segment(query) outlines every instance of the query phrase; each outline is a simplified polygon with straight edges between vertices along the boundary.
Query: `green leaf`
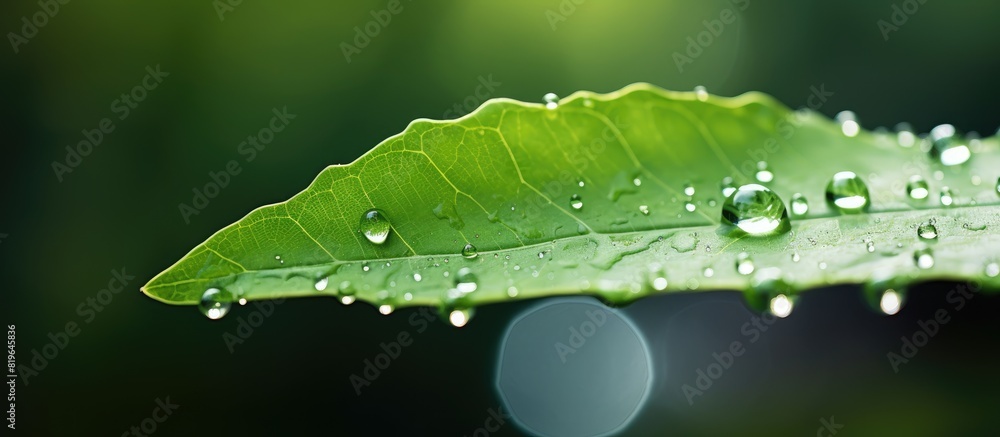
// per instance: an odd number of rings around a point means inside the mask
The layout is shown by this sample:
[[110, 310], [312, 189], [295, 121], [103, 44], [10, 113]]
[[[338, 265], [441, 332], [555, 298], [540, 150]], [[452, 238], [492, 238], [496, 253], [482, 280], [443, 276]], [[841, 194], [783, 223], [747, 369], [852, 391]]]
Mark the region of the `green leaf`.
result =
[[[906, 148], [893, 132], [844, 134], [854, 125], [841, 126], [812, 111], [791, 111], [764, 94], [751, 93], [731, 98], [665, 91], [647, 84], [634, 84], [612, 94], [575, 93], [550, 110], [544, 105], [495, 98], [462, 119], [445, 121], [415, 120], [400, 134], [387, 139], [352, 164], [326, 167], [309, 187], [286, 202], [264, 206], [215, 234], [141, 289], [151, 297], [172, 304], [196, 304], [210, 287], [247, 300], [324, 295], [373, 303], [386, 312], [401, 306], [432, 305], [449, 311], [499, 301], [565, 294], [593, 294], [611, 302], [627, 302], [651, 293], [719, 289], [747, 290], [751, 303], [764, 304], [780, 293], [790, 297], [813, 286], [843, 283], [869, 283], [875, 292], [928, 279], [971, 280], [992, 290], [1000, 284], [992, 269], [1000, 253], [1000, 199], [997, 185], [1000, 174], [1000, 145], [995, 137], [980, 140], [959, 135], [939, 142], [918, 138]], [[808, 213], [791, 216], [790, 231], [767, 236], [752, 236], [721, 220], [724, 197], [719, 184], [731, 177], [736, 185], [756, 183], [769, 187], [788, 207], [796, 193], [808, 200]], [[854, 171], [870, 191], [870, 205], [860, 213], [844, 213], [826, 199], [825, 190], [836, 172]], [[376, 207], [392, 227], [384, 244], [371, 243], [361, 231], [363, 215]], [[909, 197], [906, 183], [916, 175], [927, 181], [929, 192], [924, 200]], [[935, 240], [920, 239], [918, 226], [931, 222], [938, 232]], [[774, 180], [758, 182], [761, 161]], [[961, 146], [971, 150], [971, 159], [953, 166], [962, 159]], [[951, 205], [940, 196], [950, 186]]]

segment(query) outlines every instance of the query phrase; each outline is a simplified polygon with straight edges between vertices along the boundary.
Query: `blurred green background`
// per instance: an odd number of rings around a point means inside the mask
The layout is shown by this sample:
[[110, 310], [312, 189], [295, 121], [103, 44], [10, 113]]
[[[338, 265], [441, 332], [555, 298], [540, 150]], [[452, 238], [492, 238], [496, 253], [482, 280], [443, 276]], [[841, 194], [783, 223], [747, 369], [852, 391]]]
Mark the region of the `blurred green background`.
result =
[[[234, 332], [243, 307], [219, 322], [209, 322], [192, 307], [170, 307], [141, 295], [137, 288], [213, 233], [260, 205], [285, 200], [305, 187], [327, 164], [348, 163], [416, 118], [446, 118], [473, 109], [485, 96], [540, 101], [544, 92], [609, 91], [640, 81], [683, 91], [703, 84], [713, 94], [734, 95], [753, 90], [767, 92], [792, 107], [804, 106], [813, 86], [835, 93], [819, 110], [828, 115], [851, 108], [867, 129], [907, 121], [923, 132], [943, 122], [991, 136], [996, 129], [1000, 40], [995, 29], [1000, 3], [976, 1], [813, 1], [789, 0], [638, 1], [562, 0], [486, 2], [401, 1], [401, 10], [347, 61], [343, 50], [388, 2], [258, 2], [74, 1], [64, 4], [17, 0], [0, 5], [0, 26], [11, 45], [0, 50], [0, 120], [5, 146], [0, 251], [4, 274], [2, 324], [16, 324], [18, 364], [24, 364], [70, 321], [80, 324], [80, 333], [17, 392], [18, 432], [25, 435], [119, 435], [149, 416], [159, 397], [180, 405], [155, 435], [293, 435], [316, 431], [336, 435], [470, 435], [499, 402], [492, 380], [503, 327], [530, 302], [483, 307], [466, 329], [436, 323], [358, 398], [347, 379], [378, 351], [378, 344], [409, 328], [410, 309], [385, 318], [366, 305], [344, 307], [331, 299], [299, 299], [282, 302], [246, 342], [230, 353], [221, 335]], [[896, 375], [886, 363], [885, 353], [942, 305], [950, 284], [929, 284], [894, 318], [877, 317], [863, 308], [857, 289], [846, 287], [808, 294], [771, 347], [777, 370], [760, 391], [720, 390], [716, 402], [694, 409], [664, 407], [657, 394], [677, 395], [680, 378], [659, 373], [651, 398], [626, 435], [815, 434], [822, 417], [836, 416], [844, 435], [913, 435], [978, 434], [989, 428], [1000, 382], [993, 365], [998, 355], [997, 298], [980, 297]], [[627, 307], [655, 349], [666, 337], [655, 323], [698, 297], [664, 296]], [[244, 170], [186, 224], [177, 208], [235, 158]], [[240, 142], [267, 125], [275, 107], [297, 116], [251, 163], [236, 151]], [[108, 117], [116, 127], [60, 182], [51, 165]], [[135, 278], [89, 322], [77, 311], [122, 268]], [[157, 67], [170, 74], [122, 119], [112, 106]], [[728, 8], [736, 18], [698, 52], [688, 46]], [[892, 22], [893, 6], [920, 6], [885, 39], [878, 21]], [[24, 21], [54, 4], [59, 6], [26, 42]], [[519, 435], [522, 431], [508, 424], [497, 435]], [[676, 52], [693, 60], [678, 68]]]

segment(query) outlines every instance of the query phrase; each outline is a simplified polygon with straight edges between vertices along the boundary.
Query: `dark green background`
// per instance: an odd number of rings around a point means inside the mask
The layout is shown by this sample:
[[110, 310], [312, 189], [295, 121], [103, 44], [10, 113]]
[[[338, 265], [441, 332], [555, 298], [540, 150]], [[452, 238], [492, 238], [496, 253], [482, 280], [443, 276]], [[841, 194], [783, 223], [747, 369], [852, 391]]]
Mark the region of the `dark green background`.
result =
[[[221, 339], [250, 308], [237, 308], [224, 320], [210, 323], [193, 308], [167, 306], [141, 295], [137, 288], [217, 230], [261, 205], [283, 200], [304, 188], [325, 165], [350, 162], [415, 118], [437, 118], [475, 92], [481, 76], [501, 83], [491, 95], [538, 102], [546, 91], [564, 95], [580, 89], [608, 92], [639, 80], [682, 91], [699, 84], [722, 96], [759, 89], [796, 108], [821, 84], [835, 95], [819, 110], [828, 115], [851, 108], [868, 129], [908, 121], [921, 131], [947, 121], [963, 130], [991, 134], [997, 129], [1000, 3], [928, 0], [885, 42], [876, 23], [891, 16], [893, 1], [583, 1], [552, 27], [545, 13], [560, 10], [559, 1], [452, 2], [403, 0], [402, 9], [348, 64], [340, 48], [388, 2], [244, 1], [221, 19], [210, 1], [70, 1], [26, 45], [0, 47], [0, 126], [4, 143], [0, 262], [3, 266], [3, 324], [16, 323], [19, 364], [23, 364], [68, 322], [82, 323], [81, 332], [26, 386], [18, 385], [18, 433], [25, 435], [119, 435], [149, 415], [159, 397], [182, 406], [154, 435], [299, 435], [314, 431], [337, 435], [470, 435], [499, 401], [491, 382], [504, 325], [530, 302], [483, 307], [466, 329], [436, 323], [358, 398], [347, 379], [378, 351], [378, 344], [409, 328], [409, 309], [384, 318], [367, 305], [343, 306], [331, 299], [287, 300], [231, 355]], [[771, 345], [776, 370], [762, 391], [718, 389], [712, 408], [660, 409], [654, 396], [675, 389], [686, 376], [657, 375], [657, 392], [626, 433], [636, 435], [814, 435], [821, 417], [835, 416], [845, 435], [922, 435], [973, 434], [992, 427], [1000, 381], [994, 368], [998, 355], [997, 298], [981, 297], [955, 317], [899, 374], [893, 374], [884, 354], [942, 305], [950, 284], [929, 284], [894, 318], [878, 317], [862, 305], [857, 288], [837, 288], [808, 294]], [[655, 348], [667, 335], [651, 327], [700, 297], [665, 296], [641, 301], [627, 309]], [[104, 117], [113, 117], [116, 127], [77, 168], [58, 182], [51, 166]], [[244, 170], [187, 225], [177, 207], [234, 158]], [[722, 9], [749, 5], [682, 73], [672, 60]], [[235, 150], [242, 140], [267, 125], [273, 107], [285, 107], [298, 117], [249, 164]], [[146, 67], [159, 65], [170, 75], [124, 120], [116, 119], [110, 103], [142, 81]], [[75, 311], [122, 267], [136, 278], [89, 324]], [[21, 18], [41, 10], [36, 1], [16, 0], [0, 5], [0, 31], [21, 32]], [[516, 426], [505, 425], [499, 435], [519, 435]]]

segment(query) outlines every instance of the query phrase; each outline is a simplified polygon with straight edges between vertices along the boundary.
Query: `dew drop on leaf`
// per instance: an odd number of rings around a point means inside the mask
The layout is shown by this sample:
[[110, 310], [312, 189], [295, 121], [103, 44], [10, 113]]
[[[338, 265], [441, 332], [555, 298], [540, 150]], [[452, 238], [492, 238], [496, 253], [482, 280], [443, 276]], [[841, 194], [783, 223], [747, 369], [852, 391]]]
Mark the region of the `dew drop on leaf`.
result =
[[387, 315], [391, 314], [394, 310], [395, 309], [393, 305], [389, 304], [383, 304], [378, 307], [379, 312], [383, 315]]
[[762, 185], [754, 184], [748, 184], [740, 187], [723, 203], [722, 212], [722, 223], [733, 225], [750, 235], [759, 236], [787, 232], [790, 228], [790, 224], [784, 203], [777, 194]]
[[843, 171], [835, 174], [832, 179], [828, 184], [825, 192], [827, 201], [834, 207], [840, 211], [846, 213], [854, 213], [863, 211], [870, 205], [870, 198], [868, 189], [863, 180], [854, 173], [849, 171]]
[[930, 154], [943, 165], [948, 166], [952, 166], [962, 164], [969, 160], [971, 156], [971, 152], [966, 142], [951, 124], [942, 124], [932, 129], [930, 133], [931, 146]]
[[581, 196], [577, 194], [575, 194], [570, 197], [570, 206], [575, 210], [581, 210], [583, 206], [583, 202]]
[[954, 202], [954, 193], [949, 187], [945, 186], [941, 188], [940, 197], [940, 201], [942, 205], [947, 206], [951, 206]]
[[478, 287], [478, 278], [472, 271], [470, 268], [461, 268], [455, 276], [455, 281], [456, 289], [463, 294], [467, 294], [475, 291]]
[[460, 328], [465, 326], [470, 320], [472, 316], [472, 309], [457, 309], [451, 311], [448, 317], [449, 323], [456, 327]]
[[383, 211], [376, 209], [371, 209], [364, 213], [360, 221], [360, 230], [369, 241], [374, 244], [383, 244], [386, 240], [389, 234], [390, 228], [390, 223]]
[[933, 266], [935, 262], [932, 250], [928, 247], [924, 247], [926, 248], [921, 248], [914, 251], [914, 261], [917, 267], [921, 269], [929, 269]]
[[856, 136], [860, 131], [860, 127], [855, 114], [851, 111], [841, 111], [840, 113], [836, 114], [835, 119], [841, 127], [842, 132], [845, 136], [852, 137]]
[[473, 244], [469, 243], [463, 247], [462, 252], [462, 256], [468, 259], [473, 259], [478, 256], [478, 252], [476, 247]]
[[702, 101], [707, 101], [709, 95], [707, 90], [706, 87], [702, 86], [699, 85], [694, 88], [694, 92], [697, 99], [697, 100]]
[[932, 222], [929, 221], [921, 223], [918, 227], [917, 232], [920, 239], [927, 241], [935, 241], [938, 236], [938, 232], [936, 226]]
[[879, 304], [881, 311], [888, 315], [894, 315], [898, 313], [902, 306], [903, 299], [901, 294], [892, 289], [888, 289], [882, 293]]
[[908, 148], [913, 146], [916, 142], [917, 137], [916, 136], [911, 125], [907, 123], [903, 122], [896, 125], [897, 137], [897, 141], [900, 146]]
[[765, 161], [761, 161], [757, 163], [757, 171], [755, 174], [755, 178], [760, 182], [764, 183], [768, 183], [772, 181], [775, 175], [768, 169], [768, 165]]
[[220, 319], [225, 316], [229, 312], [233, 298], [231, 294], [227, 291], [216, 288], [209, 288], [202, 295], [198, 305], [200, 312], [210, 319], [215, 320]]
[[[732, 177], [726, 177], [721, 181], [720, 186], [721, 192], [723, 197], [729, 197], [732, 193], [736, 191], [736, 187], [734, 181]], [[1000, 186], [1000, 180], [998, 180], [998, 186]]]
[[327, 288], [329, 281], [329, 277], [323, 277], [315, 282], [314, 286], [317, 291], [323, 291]]
[[928, 184], [924, 178], [918, 175], [914, 175], [909, 178], [906, 188], [908, 196], [912, 199], [917, 200], [922, 200], [927, 198], [929, 194], [929, 188]]
[[737, 255], [736, 268], [737, 272], [742, 275], [749, 275], [754, 272], [755, 266], [752, 260], [747, 252], [742, 252]]
[[985, 267], [985, 272], [986, 276], [992, 278], [1000, 275], [1000, 265], [996, 262], [988, 262]]
[[795, 193], [791, 199], [790, 205], [792, 213], [796, 216], [800, 216], [804, 215], [808, 212], [809, 208], [808, 201], [804, 195], [800, 193]]
[[645, 215], [649, 215], [650, 212], [648, 206], [646, 205], [640, 205], [639, 208], [640, 212]]
[[684, 194], [690, 197], [694, 195], [695, 193], [695, 189], [693, 185], [689, 183], [686, 183], [683, 189]]

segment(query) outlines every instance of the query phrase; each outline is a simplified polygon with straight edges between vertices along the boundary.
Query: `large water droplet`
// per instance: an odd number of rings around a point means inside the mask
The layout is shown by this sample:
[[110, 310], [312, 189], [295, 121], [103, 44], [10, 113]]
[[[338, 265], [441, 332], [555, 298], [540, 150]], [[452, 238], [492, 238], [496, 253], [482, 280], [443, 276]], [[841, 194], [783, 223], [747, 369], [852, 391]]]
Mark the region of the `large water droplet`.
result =
[[756, 236], [787, 232], [790, 228], [790, 224], [784, 203], [777, 194], [762, 185], [754, 184], [748, 184], [740, 187], [727, 198], [722, 207], [722, 223], [735, 226], [750, 235]]
[[842, 133], [849, 137], [855, 137], [860, 131], [860, 127], [855, 114], [851, 111], [841, 111], [840, 113], [836, 114], [835, 119], [841, 126]]
[[775, 175], [768, 169], [768, 165], [765, 161], [761, 161], [757, 163], [757, 171], [755, 174], [755, 178], [760, 182], [764, 183], [768, 183], [772, 181]]
[[755, 267], [753, 262], [749, 255], [745, 252], [742, 252], [737, 255], [736, 268], [738, 273], [742, 275], [749, 275], [754, 272]]
[[199, 311], [210, 319], [215, 320], [219, 319], [226, 315], [229, 311], [233, 300], [233, 296], [230, 292], [216, 288], [209, 288], [203, 294], [199, 302]]
[[938, 236], [938, 232], [935, 225], [932, 222], [928, 221], [920, 224], [917, 229], [918, 235], [920, 239], [929, 241], [936, 240]]
[[809, 208], [808, 202], [806, 198], [803, 194], [799, 193], [795, 193], [792, 198], [790, 204], [793, 215], [798, 216], [804, 215], [808, 212]]
[[925, 179], [918, 175], [914, 175], [909, 178], [906, 189], [908, 195], [911, 199], [918, 200], [922, 200], [927, 198], [929, 194], [929, 186]]
[[544, 102], [547, 109], [552, 110], [557, 108], [559, 104], [558, 102], [559, 98], [555, 93], [546, 93], [543, 97]]
[[575, 194], [570, 197], [570, 206], [575, 210], [581, 210], [583, 206], [583, 202], [581, 196], [577, 194]]
[[848, 171], [843, 171], [835, 174], [833, 178], [828, 184], [826, 188], [826, 198], [829, 203], [841, 212], [850, 213], [860, 212], [868, 208], [870, 201], [869, 191], [865, 183], [855, 173]]
[[921, 269], [929, 269], [933, 266], [935, 261], [933, 257], [933, 251], [928, 247], [924, 247], [914, 251], [914, 261], [917, 267]]
[[967, 162], [971, 156], [971, 152], [965, 141], [952, 125], [948, 124], [942, 124], [932, 129], [930, 133], [930, 137], [932, 144], [930, 153], [934, 157], [943, 165], [950, 166], [958, 165]]
[[456, 273], [455, 279], [456, 289], [463, 294], [467, 294], [475, 291], [478, 287], [478, 279], [477, 277], [470, 268], [462, 268]]
[[451, 324], [456, 327], [463, 327], [470, 321], [473, 314], [473, 309], [454, 309], [449, 314], [448, 319]]
[[360, 230], [371, 243], [377, 244], [381, 244], [385, 242], [390, 232], [390, 223], [388, 219], [382, 211], [378, 209], [370, 209], [362, 217], [360, 223]]
[[462, 250], [462, 256], [468, 259], [472, 259], [478, 257], [478, 252], [476, 247], [470, 243], [464, 246]]

